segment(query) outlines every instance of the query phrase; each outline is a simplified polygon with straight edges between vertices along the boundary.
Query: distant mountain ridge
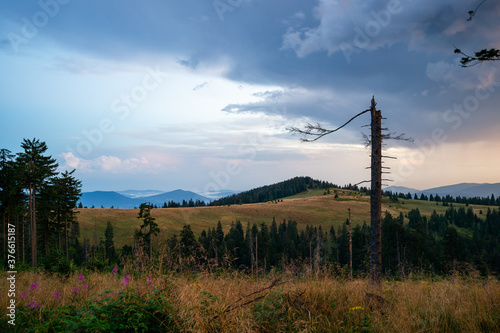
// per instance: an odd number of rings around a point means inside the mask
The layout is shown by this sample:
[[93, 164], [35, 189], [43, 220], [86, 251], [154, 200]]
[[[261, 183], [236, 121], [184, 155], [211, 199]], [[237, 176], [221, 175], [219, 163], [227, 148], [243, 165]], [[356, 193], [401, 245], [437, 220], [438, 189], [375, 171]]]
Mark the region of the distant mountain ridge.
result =
[[398, 186], [390, 186], [382, 190], [402, 193], [411, 193], [412, 195], [417, 194], [417, 196], [423, 194], [428, 196], [432, 194], [433, 195], [445, 196], [448, 195], [455, 197], [459, 196], [468, 198], [475, 197], [489, 197], [493, 194], [496, 198], [500, 196], [500, 183], [461, 183], [457, 184], [437, 187], [423, 190], [419, 190], [411, 188]]
[[196, 200], [202, 201], [209, 203], [212, 199], [190, 191], [186, 191], [178, 189], [173, 191], [160, 193], [162, 192], [154, 190], [140, 191], [131, 190], [118, 192], [110, 191], [103, 191], [83, 192], [79, 202], [81, 202], [83, 206], [89, 208], [93, 206], [96, 208], [104, 207], [105, 208], [124, 208], [128, 209], [138, 207], [142, 203], [149, 202], [160, 207], [165, 203], [172, 201], [176, 203], [182, 203], [183, 201]]
[[[83, 192], [79, 201], [85, 207], [123, 208], [128, 209], [137, 207], [144, 202], [149, 202], [160, 207], [165, 203], [173, 202], [178, 203], [193, 201], [203, 201], [207, 204], [220, 205], [250, 203], [270, 201], [299, 193], [311, 188], [337, 186], [327, 182], [315, 180], [310, 177], [297, 177], [275, 184], [264, 186], [240, 193], [227, 190], [211, 193], [205, 196], [189, 191], [185, 191], [180, 189], [168, 192], [154, 190], [99, 191]], [[410, 193], [419, 196], [423, 194], [428, 196], [433, 195], [458, 197], [457, 196], [470, 198], [475, 197], [490, 197], [492, 193], [496, 198], [500, 197], [500, 183], [462, 183], [438, 187], [422, 190], [399, 186], [389, 186], [382, 190], [406, 194]]]

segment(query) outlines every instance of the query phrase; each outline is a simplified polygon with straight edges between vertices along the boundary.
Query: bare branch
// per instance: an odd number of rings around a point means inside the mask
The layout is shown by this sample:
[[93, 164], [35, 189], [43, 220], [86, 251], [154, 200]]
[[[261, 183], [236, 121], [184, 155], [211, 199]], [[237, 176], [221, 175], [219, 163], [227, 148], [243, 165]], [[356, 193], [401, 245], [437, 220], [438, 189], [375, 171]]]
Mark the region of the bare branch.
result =
[[367, 135], [363, 133], [361, 133], [363, 138], [363, 142], [367, 148], [368, 147], [371, 145], [371, 138]]
[[296, 127], [292, 127], [287, 129], [289, 132], [302, 134], [305, 136], [315, 136], [315, 139], [306, 139], [304, 138], [300, 141], [307, 142], [312, 142], [317, 140], [324, 136], [335, 132], [343, 128], [353, 120], [359, 116], [369, 111], [371, 111], [368, 109], [361, 112], [356, 115], [349, 120], [341, 126], [335, 129], [331, 130], [326, 129], [321, 126], [318, 122], [316, 125], [308, 124], [305, 127], [305, 129], [300, 129]]
[[363, 183], [369, 183], [372, 181], [368, 180], [364, 180], [366, 181], [362, 181], [357, 183], [351, 186], [356, 186]]
[[473, 17], [476, 13], [480, 6], [484, 4], [483, 3], [487, 0], [483, 0], [475, 9], [468, 12], [469, 16], [469, 19], [468, 17], [467, 21], [471, 21]]
[[414, 139], [410, 137], [405, 137], [405, 133], [403, 133], [396, 135], [396, 133], [390, 133], [388, 134], [383, 134], [382, 137], [383, 140], [391, 140], [404, 141], [412, 143], [414, 142]]

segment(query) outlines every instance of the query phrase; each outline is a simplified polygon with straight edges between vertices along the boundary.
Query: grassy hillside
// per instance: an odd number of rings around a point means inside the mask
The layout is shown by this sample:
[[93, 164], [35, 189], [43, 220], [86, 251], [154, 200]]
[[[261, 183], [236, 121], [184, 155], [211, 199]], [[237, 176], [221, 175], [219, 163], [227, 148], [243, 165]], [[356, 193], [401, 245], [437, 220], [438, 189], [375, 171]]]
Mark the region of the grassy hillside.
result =
[[[17, 291], [26, 295], [16, 303], [15, 332], [108, 332], [113, 331], [130, 332], [372, 332], [497, 332], [500, 328], [500, 286], [497, 279], [478, 279], [470, 276], [432, 281], [409, 279], [405, 281], [384, 281], [382, 295], [386, 303], [383, 307], [371, 307], [366, 300], [367, 279], [350, 280], [321, 274], [300, 279], [285, 274], [257, 279], [236, 273], [185, 275], [165, 275], [159, 272], [134, 274], [134, 267], [126, 267], [117, 274], [106, 272], [76, 272], [67, 278], [35, 272], [21, 272], [16, 279]], [[3, 271], [0, 275], [0, 290], [9, 290], [7, 274]], [[0, 300], [2, 318], [6, 318], [8, 298], [3, 296]], [[15, 331], [3, 319], [0, 323], [0, 331]]]
[[[211, 227], [215, 227], [220, 220], [225, 232], [229, 231], [232, 222], [240, 220], [246, 228], [247, 222], [260, 224], [264, 223], [271, 224], [273, 217], [280, 223], [283, 219], [297, 221], [299, 230], [304, 229], [306, 225], [321, 225], [324, 231], [328, 231], [332, 225], [336, 229], [348, 218], [348, 208], [351, 208], [353, 225], [362, 224], [365, 220], [368, 224], [370, 220], [370, 208], [368, 195], [353, 191], [337, 189], [331, 189], [329, 195], [323, 195], [324, 189], [313, 189], [287, 198], [282, 201], [251, 204], [207, 207], [153, 209], [151, 213], [162, 230], [157, 238], [161, 241], [173, 234], [178, 234], [184, 224], [190, 224], [194, 232], [199, 235], [202, 230]], [[98, 238], [104, 238], [104, 231], [108, 220], [112, 223], [114, 229], [115, 245], [120, 248], [125, 244], [131, 245], [133, 241], [133, 231], [143, 222], [137, 219], [139, 209], [79, 209], [78, 219], [80, 224], [81, 235], [92, 240], [94, 227], [96, 225]], [[439, 213], [444, 213], [448, 207], [443, 207], [441, 203], [429, 202], [417, 200], [401, 200], [397, 203], [393, 203], [387, 198], [383, 198], [383, 211], [387, 211], [396, 216], [401, 212], [405, 215], [410, 209], [418, 208], [423, 216], [430, 216], [434, 209]], [[470, 206], [480, 218], [480, 210], [485, 215], [488, 208], [487, 206]], [[454, 207], [462, 206], [455, 203]]]

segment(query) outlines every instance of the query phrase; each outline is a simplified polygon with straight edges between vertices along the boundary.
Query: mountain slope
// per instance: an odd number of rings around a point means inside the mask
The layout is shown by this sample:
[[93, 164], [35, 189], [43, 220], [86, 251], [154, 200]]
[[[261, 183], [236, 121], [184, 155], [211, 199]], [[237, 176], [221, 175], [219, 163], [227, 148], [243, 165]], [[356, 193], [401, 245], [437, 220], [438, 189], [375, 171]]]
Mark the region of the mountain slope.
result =
[[80, 201], [84, 207], [91, 207], [93, 206], [97, 208], [103, 207], [106, 208], [114, 207], [115, 208], [134, 208], [136, 205], [136, 199], [126, 197], [118, 193], [111, 191], [95, 191], [93, 192], [83, 192]]
[[207, 203], [211, 200], [206, 197], [190, 191], [186, 191], [179, 189], [173, 191], [151, 196], [145, 197], [141, 199], [151, 203], [159, 206], [166, 202], [172, 201], [176, 203], [181, 203], [184, 201], [188, 201], [190, 200], [197, 201], [195, 200], [204, 201]]
[[[177, 190], [154, 195], [142, 196], [137, 196], [142, 192], [140, 191], [129, 190], [124, 192], [131, 196], [126, 196], [116, 192], [110, 191], [105, 191], [83, 192], [80, 201], [84, 207], [92, 207], [99, 208], [101, 207], [108, 208], [112, 207], [117, 208], [132, 208], [139, 207], [140, 203], [148, 202], [154, 205], [162, 206], [166, 202], [172, 201], [176, 203], [181, 203], [185, 200], [186, 202], [200, 200], [208, 203], [210, 199], [193, 192], [180, 190]], [[144, 191], [143, 193], [148, 194], [155, 191]]]
[[294, 178], [270, 185], [260, 187], [219, 199], [214, 201], [212, 205], [245, 204], [271, 201], [282, 198], [291, 196], [308, 190], [309, 189], [335, 187], [337, 186], [328, 182], [313, 179], [310, 177], [294, 177]]
[[461, 183], [452, 185], [443, 186], [422, 190], [418, 190], [411, 188], [396, 186], [389, 186], [383, 190], [407, 194], [409, 191], [413, 196], [416, 192], [417, 195], [424, 194], [429, 196], [430, 194], [443, 196], [449, 195], [453, 197], [462, 196], [469, 197], [490, 197], [492, 193], [496, 197], [500, 197], [500, 183]]
[[489, 197], [492, 193], [496, 197], [500, 196], [500, 183], [490, 184], [464, 183], [459, 184], [440, 187], [425, 190], [426, 194], [434, 192], [440, 195], [444, 195], [449, 194], [452, 196], [481, 197]]

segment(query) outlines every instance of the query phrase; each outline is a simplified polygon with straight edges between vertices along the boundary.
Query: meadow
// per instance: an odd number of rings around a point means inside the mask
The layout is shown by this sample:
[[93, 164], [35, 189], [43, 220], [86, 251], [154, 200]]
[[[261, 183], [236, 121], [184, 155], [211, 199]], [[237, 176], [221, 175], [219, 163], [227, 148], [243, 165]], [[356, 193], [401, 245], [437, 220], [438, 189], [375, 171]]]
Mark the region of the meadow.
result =
[[[477, 272], [471, 263], [463, 262], [450, 272], [439, 276], [432, 270], [420, 271], [409, 268], [405, 274], [387, 274], [377, 296], [368, 293], [368, 280], [363, 269], [356, 272], [354, 280], [349, 279], [348, 268], [334, 261], [322, 261], [317, 267], [306, 260], [288, 261], [263, 273], [249, 274], [250, 270], [237, 270], [226, 264], [213, 264], [207, 256], [198, 268], [196, 261], [165, 256], [168, 249], [163, 241], [189, 224], [198, 238], [203, 229], [214, 228], [220, 220], [226, 234], [234, 221], [239, 220], [244, 224], [288, 220], [295, 220], [300, 231], [308, 225], [337, 228], [345, 223], [350, 207], [354, 225], [368, 222], [370, 217], [369, 197], [363, 193], [337, 189], [324, 196], [324, 190], [310, 190], [282, 200], [253, 204], [207, 207], [153, 209], [151, 213], [161, 229], [157, 242], [166, 263], [154, 260], [152, 264], [135, 252], [132, 257], [121, 258], [118, 264], [105, 264], [100, 271], [79, 267], [70, 262], [64, 271], [50, 273], [41, 268], [33, 270], [24, 265], [16, 275], [15, 290], [16, 309], [15, 326], [9, 325], [6, 310], [12, 297], [5, 292], [11, 287], [5, 272], [0, 273], [0, 300], [1, 312], [0, 331], [25, 332], [496, 332], [500, 331], [500, 283], [497, 276]], [[103, 237], [106, 224], [110, 220], [114, 229], [114, 241], [117, 248], [133, 243], [133, 232], [140, 224], [137, 209], [86, 209], [79, 209], [78, 217], [81, 237], [92, 239], [95, 227], [99, 238]], [[418, 208], [422, 215], [429, 217], [434, 210], [441, 215], [449, 208], [439, 203], [416, 200], [400, 200], [396, 203], [384, 197], [383, 208], [394, 216], [405, 215], [412, 209]], [[470, 205], [476, 215], [484, 215], [489, 207]], [[169, 270], [168, 260], [173, 260], [173, 269]]]
[[[472, 272], [434, 279], [411, 276], [403, 281], [384, 280], [382, 293], [383, 303], [371, 303], [366, 301], [367, 279], [362, 278], [351, 280], [342, 275], [333, 276], [325, 269], [312, 275], [297, 276], [284, 269], [280, 274], [272, 273], [264, 277], [252, 277], [233, 271], [220, 271], [215, 273], [177, 274], [161, 274], [157, 271], [137, 273], [130, 265], [122, 269], [111, 269], [101, 272], [76, 271], [66, 277], [37, 271], [19, 273], [16, 280], [17, 298], [15, 326], [8, 325], [4, 314], [7, 304], [6, 293], [2, 292], [0, 302], [2, 311], [1, 331], [24, 332], [397, 332], [498, 332], [500, 328], [500, 284], [496, 278], [481, 278]], [[7, 290], [6, 275], [2, 273], [0, 279], [0, 290]]]
[[[157, 242], [163, 242], [171, 235], [178, 234], [185, 224], [189, 224], [196, 235], [200, 235], [202, 229], [214, 228], [220, 220], [226, 234], [229, 230], [232, 222], [240, 220], [245, 227], [247, 223], [254, 224], [266, 223], [270, 225], [274, 217], [278, 223], [285, 219], [297, 222], [299, 231], [305, 229], [307, 225], [320, 226], [327, 231], [332, 226], [336, 229], [344, 223], [348, 217], [348, 209], [351, 208], [351, 217], [353, 225], [361, 225], [365, 222], [369, 225], [370, 217], [370, 204], [368, 195], [355, 191], [336, 189], [331, 189], [329, 195], [323, 195], [324, 189], [312, 189], [294, 196], [271, 202], [239, 205], [197, 207], [183, 208], [163, 208], [153, 209], [151, 213], [156, 220], [161, 230], [157, 237]], [[121, 248], [124, 244], [133, 245], [133, 231], [142, 223], [137, 218], [139, 209], [84, 208], [77, 210], [80, 228], [81, 242], [85, 238], [92, 239], [95, 227], [98, 237], [103, 237], [107, 222], [111, 221], [114, 231], [114, 241], [117, 248]], [[444, 213], [448, 207], [433, 202], [417, 200], [401, 200], [395, 204], [384, 196], [382, 210], [397, 216], [401, 213], [406, 214], [412, 209], [418, 208], [423, 216], [429, 217], [435, 209], [437, 213]], [[470, 205], [476, 214], [487, 211], [488, 206]], [[460, 204], [453, 204], [457, 208], [466, 205]]]

